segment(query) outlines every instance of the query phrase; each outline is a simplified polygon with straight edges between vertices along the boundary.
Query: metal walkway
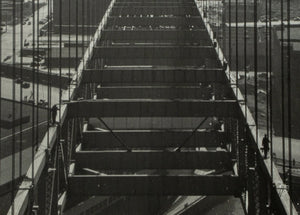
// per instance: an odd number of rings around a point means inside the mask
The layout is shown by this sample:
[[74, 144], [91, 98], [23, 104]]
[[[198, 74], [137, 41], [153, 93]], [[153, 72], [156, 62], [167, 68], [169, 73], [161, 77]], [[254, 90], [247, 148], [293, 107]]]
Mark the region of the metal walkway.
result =
[[[233, 170], [232, 154], [223, 146], [229, 142], [224, 143], [224, 131], [209, 131], [208, 125], [202, 125], [206, 120], [211, 121], [214, 116], [219, 120], [237, 117], [237, 103], [229, 89], [222, 64], [219, 60], [199, 12], [194, 1], [136, 2], [116, 1], [108, 18], [100, 39], [94, 48], [94, 53], [87, 70], [83, 71], [83, 87], [86, 93], [83, 97], [93, 99], [69, 103], [68, 108], [68, 117], [97, 117], [107, 123], [107, 127], [103, 125], [99, 125], [104, 131], [83, 131], [83, 140], [76, 150], [74, 157], [74, 171], [69, 177], [68, 193], [72, 203], [91, 195], [240, 195], [242, 187], [239, 176], [233, 175], [213, 175], [207, 176], [195, 175], [192, 170], [199, 169]], [[154, 126], [166, 122], [166, 117], [171, 120], [181, 117], [179, 123], [190, 125], [192, 127], [173, 128], [171, 123], [165, 130]], [[127, 121], [127, 126], [121, 130], [115, 130], [117, 125], [121, 124], [122, 119]], [[147, 118], [155, 125], [150, 128], [144, 122]], [[88, 170], [99, 171], [99, 175], [89, 174]], [[190, 169], [189, 173], [181, 173], [181, 169]], [[132, 125], [139, 123], [133, 131]], [[94, 83], [95, 91], [89, 83]], [[113, 118], [114, 124], [108, 121]]]
[[[58, 128], [50, 128], [50, 146], [53, 146], [52, 162], [48, 163], [45, 151], [40, 151], [35, 180], [47, 178], [49, 184], [39, 181], [38, 186], [56, 187], [50, 193], [42, 194], [48, 199], [39, 206], [45, 211], [63, 211], [65, 205], [70, 207], [93, 196], [130, 196], [207, 195], [231, 195], [240, 198], [248, 214], [264, 214], [270, 209], [279, 214], [288, 214], [296, 209], [290, 204], [288, 192], [279, 189], [282, 183], [277, 170], [261, 157], [257, 143], [262, 141], [254, 138], [255, 124], [250, 116], [246, 122], [245, 113], [249, 111], [243, 102], [243, 97], [228, 75], [229, 69], [216, 40], [199, 7], [194, 0], [135, 1], [125, 0], [112, 1], [79, 67], [80, 75], [74, 78], [81, 84], [77, 89], [74, 85], [71, 89], [73, 100], [62, 106], [60, 113], [63, 133], [58, 134]], [[16, 200], [20, 214], [29, 207], [30, 190], [26, 193], [19, 190]], [[194, 169], [215, 170], [215, 174], [207, 175], [196, 175]], [[55, 161], [60, 154], [65, 160], [63, 165]], [[271, 184], [270, 167], [275, 175], [275, 184]], [[43, 166], [60, 169], [55, 174]], [[271, 200], [267, 195], [271, 191], [272, 205], [267, 206]], [[225, 175], [221, 172], [232, 172]], [[61, 187], [55, 183], [62, 183]]]

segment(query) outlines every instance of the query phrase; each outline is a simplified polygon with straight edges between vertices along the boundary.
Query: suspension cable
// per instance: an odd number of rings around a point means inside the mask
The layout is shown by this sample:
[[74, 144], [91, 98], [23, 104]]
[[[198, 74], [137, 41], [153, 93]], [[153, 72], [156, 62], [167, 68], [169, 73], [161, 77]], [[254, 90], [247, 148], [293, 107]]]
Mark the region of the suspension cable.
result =
[[[292, 120], [291, 99], [291, 45], [290, 38], [291, 34], [290, 29], [290, 17], [291, 19], [290, 12], [290, 0], [287, 0], [287, 86], [288, 112], [288, 146], [289, 176], [289, 191], [291, 196], [293, 195], [293, 191], [292, 174], [292, 125]], [[290, 201], [290, 208], [291, 212], [293, 206], [292, 201]]]
[[[268, 138], [270, 137], [269, 128], [269, 71], [269, 60], [268, 56], [269, 52], [269, 35], [271, 32], [271, 30], [272, 29], [268, 29], [269, 19], [271, 19], [271, 13], [268, 12], [268, 0], [266, 0], [265, 3], [265, 12], [266, 16], [265, 23], [265, 57], [265, 65], [266, 69], [265, 74], [266, 83], [265, 85], [266, 97], [265, 95], [266, 101], [266, 123], [266, 133]], [[270, 30], [270, 32], [268, 31], [269, 30]]]
[[[68, 14], [68, 20], [69, 24], [68, 29], [68, 40], [69, 44], [68, 49], [68, 59], [69, 57], [68, 65], [69, 69], [68, 67], [68, 80], [71, 80], [71, 0], [68, 0], [69, 13]], [[70, 102], [71, 96], [71, 87], [69, 87], [68, 92], [68, 99]]]
[[[52, 21], [53, 21], [52, 16], [52, 0], [48, 0], [48, 31], [47, 38], [48, 42], [47, 49], [47, 55], [46, 57], [48, 58], [47, 67], [48, 67], [47, 72], [47, 96], [48, 103], [47, 120], [47, 128], [51, 127], [50, 126], [51, 116], [50, 110], [52, 106], [52, 67], [51, 60], [50, 60], [52, 56], [52, 30], [53, 26]], [[49, 132], [47, 132], [47, 147], [49, 150], [50, 146], [50, 139]]]
[[[2, 33], [0, 33], [0, 121], [2, 121], [2, 90]], [[0, 129], [0, 160], [2, 157], [2, 143], [1, 139], [2, 135], [2, 129]], [[2, 13], [0, 16], [0, 20], [1, 26], [3, 21], [2, 17]], [[0, 11], [2, 11], [2, 1], [0, 0]], [[2, 178], [2, 174], [0, 170], [0, 180]], [[0, 162], [0, 169], [2, 168], [2, 162]], [[6, 22], [6, 30], [7, 28], [7, 20]]]
[[13, 27], [12, 32], [12, 40], [13, 38], [12, 45], [12, 62], [13, 66], [12, 75], [12, 146], [11, 144], [12, 150], [12, 169], [11, 167], [12, 172], [11, 179], [12, 185], [11, 196], [12, 212], [14, 212], [14, 207], [15, 207], [14, 203], [14, 199], [15, 179], [15, 157], [16, 133], [15, 125], [16, 102], [16, 85], [15, 87], [16, 72], [16, 24], [17, 19], [16, 12], [16, 0], [13, 0], [13, 9], [12, 14], [13, 12], [12, 19], [13, 17], [12, 23]]
[[286, 163], [285, 152], [285, 128], [286, 130], [285, 125], [285, 80], [284, 69], [285, 71], [284, 64], [284, 52], [285, 54], [284, 45], [284, 4], [283, 0], [281, 0], [280, 7], [281, 7], [280, 12], [281, 10], [281, 109], [282, 107], [281, 113], [282, 133], [282, 144], [283, 170], [283, 180], [285, 183], [286, 179], [286, 172], [285, 165], [286, 167], [285, 161]]
[[32, 19], [32, 62], [33, 60], [32, 67], [32, 109], [32, 140], [31, 151], [32, 161], [31, 159], [32, 167], [32, 173], [31, 179], [32, 177], [32, 183], [33, 187], [35, 186], [34, 175], [34, 163], [35, 145], [35, 137], [36, 139], [35, 132], [35, 100], [36, 102], [35, 95], [35, 71], [36, 73], [35, 66], [35, 34], [36, 34], [35, 30], [36, 26], [35, 24], [36, 20], [35, 11], [35, 1], [32, 1], [32, 14], [33, 12]]
[[244, 12], [243, 10], [244, 16], [244, 35], [244, 91], [245, 109], [245, 118], [247, 123], [248, 116], [247, 118], [248, 113], [247, 108], [247, 100], [248, 96], [247, 85], [247, 73], [248, 69], [247, 60], [247, 43], [248, 45], [247, 38], [247, 0], [244, 0]]
[[257, 75], [258, 71], [258, 60], [257, 53], [258, 55], [257, 47], [258, 49], [257, 39], [258, 35], [257, 22], [257, 0], [254, 0], [254, 54], [253, 52], [254, 56], [254, 100], [255, 118], [256, 130], [256, 134], [255, 139], [256, 137], [256, 142], [258, 142], [258, 131], [259, 127], [258, 122], [258, 79]]
[[239, 85], [238, 81], [239, 71], [238, 73], [239, 67], [239, 41], [238, 37], [239, 33], [238, 22], [238, 0], [235, 1], [236, 6], [235, 15], [235, 20], [236, 24], [235, 31], [235, 44], [236, 42], [235, 47], [236, 48], [235, 50], [236, 54], [235, 52], [235, 57], [236, 65], [235, 63], [236, 71], [236, 81], [235, 79], [236, 87], [236, 99], [238, 99], [238, 91], [239, 91], [238, 87]]
[[269, 93], [268, 91], [269, 99], [269, 122], [270, 136], [270, 140], [271, 144], [270, 147], [271, 167], [271, 177], [273, 181], [273, 100], [272, 96], [273, 90], [273, 86], [272, 79], [273, 73], [272, 69], [273, 69], [272, 63], [273, 63], [272, 59], [272, 55], [273, 51], [272, 52], [273, 47], [272, 38], [273, 40], [272, 33], [273, 35], [272, 26], [272, 0], [269, 0], [269, 17], [270, 15], [269, 22], [269, 54], [268, 52], [269, 60], [269, 73], [268, 77], [269, 83]]
[[[229, 39], [228, 46], [229, 51], [228, 55], [229, 61], [229, 65], [231, 68], [232, 64], [232, 25], [231, 20], [232, 22], [231, 18], [232, 20], [231, 15], [232, 15], [231, 6], [232, 8], [231, 0], [229, 0], [228, 10], [229, 12], [228, 16], [229, 26], [229, 37], [228, 35]], [[231, 83], [231, 71], [229, 71], [229, 79]]]
[[37, 64], [36, 69], [36, 108], [36, 119], [35, 123], [36, 123], [35, 129], [36, 127], [35, 140], [35, 151], [37, 151], [39, 143], [38, 141], [39, 139], [39, 130], [38, 126], [39, 122], [39, 115], [40, 107], [39, 109], [40, 101], [40, 95], [39, 97], [40, 92], [39, 87], [40, 89], [40, 79], [39, 81], [40, 75], [39, 77], [40, 69], [40, 39], [40, 4], [39, 0], [37, 0], [36, 5], [37, 3], [36, 11], [37, 15], [37, 19], [36, 26], [37, 26], [36, 35], [37, 46], [36, 55]]

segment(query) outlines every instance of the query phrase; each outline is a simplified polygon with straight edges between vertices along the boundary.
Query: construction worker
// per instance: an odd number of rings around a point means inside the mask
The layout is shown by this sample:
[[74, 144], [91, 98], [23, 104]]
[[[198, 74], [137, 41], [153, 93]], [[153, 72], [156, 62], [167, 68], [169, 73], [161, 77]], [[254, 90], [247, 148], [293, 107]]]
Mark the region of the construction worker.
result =
[[220, 119], [215, 117], [214, 116], [212, 123], [211, 121], [211, 125], [212, 131], [217, 131], [215, 132], [220, 131], [222, 130], [222, 126], [224, 122]]
[[51, 108], [52, 124], [53, 125], [55, 125], [56, 121], [57, 112], [59, 109], [56, 104], [52, 106], [54, 107]]
[[262, 139], [262, 144], [263, 148], [262, 149], [264, 152], [264, 157], [266, 160], [269, 149], [269, 144], [270, 142], [266, 134], [265, 133], [263, 140]]

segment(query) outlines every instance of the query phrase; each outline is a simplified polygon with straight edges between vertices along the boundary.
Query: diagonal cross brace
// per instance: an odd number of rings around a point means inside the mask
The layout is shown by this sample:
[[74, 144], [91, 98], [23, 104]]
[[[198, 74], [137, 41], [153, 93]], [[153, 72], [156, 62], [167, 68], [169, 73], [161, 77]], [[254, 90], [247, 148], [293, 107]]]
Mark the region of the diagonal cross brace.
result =
[[114, 132], [105, 122], [101, 117], [98, 117], [98, 118], [101, 122], [106, 128], [107, 129], [108, 129], [115, 139], [125, 148], [126, 148], [127, 151], [130, 152], [132, 151], [131, 148], [128, 147], [120, 137], [116, 134]]

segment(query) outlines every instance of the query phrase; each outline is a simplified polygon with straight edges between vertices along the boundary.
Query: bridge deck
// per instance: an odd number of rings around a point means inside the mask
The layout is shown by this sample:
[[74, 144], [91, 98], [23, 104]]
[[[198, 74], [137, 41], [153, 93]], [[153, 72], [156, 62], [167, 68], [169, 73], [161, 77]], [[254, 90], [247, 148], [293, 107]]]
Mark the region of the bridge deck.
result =
[[[131, 148], [144, 148], [159, 149], [174, 148], [178, 147], [186, 140], [188, 141], [185, 147], [195, 148], [196, 147], [206, 147], [210, 148], [219, 147], [221, 142], [226, 143], [226, 136], [224, 132], [200, 131], [195, 132], [193, 136], [191, 136], [192, 131], [191, 129], [185, 130], [181, 129], [175, 130], [168, 130], [164, 129], [158, 130], [143, 130], [114, 130], [114, 133], [119, 137], [124, 140], [126, 140], [126, 144]], [[83, 149], [93, 149], [91, 150], [99, 149], [97, 150], [106, 149], [121, 148], [120, 143], [115, 138], [107, 129], [103, 131], [84, 131], [83, 134]]]
[[[75, 154], [75, 172], [70, 177], [70, 193], [76, 194], [86, 181], [90, 181], [90, 187], [86, 187], [85, 195], [107, 195], [158, 194], [164, 195], [187, 194], [207, 194], [234, 195], [239, 193], [241, 185], [237, 176], [182, 176], [177, 176], [149, 174], [145, 177], [128, 175], [129, 172], [156, 170], [206, 169], [227, 170], [232, 171], [232, 163], [231, 154], [226, 148], [224, 131], [210, 130], [198, 130], [207, 119], [198, 120], [197, 124], [193, 125], [192, 118], [207, 117], [232, 118], [238, 117], [238, 104], [236, 100], [232, 100], [230, 87], [225, 74], [196, 5], [193, 1], [185, 3], [167, 1], [169, 3], [143, 2], [116, 2], [104, 28], [102, 36], [94, 50], [91, 66], [83, 71], [83, 83], [97, 83], [98, 87], [94, 91], [94, 100], [75, 101], [68, 103], [68, 117], [99, 117], [100, 123], [95, 124], [93, 130], [84, 130], [82, 142], [78, 147]], [[160, 117], [162, 122], [177, 118], [181, 118], [186, 125], [191, 125], [187, 129], [171, 130], [173, 125], [164, 130], [159, 130], [158, 124], [154, 124], [150, 130], [144, 130], [141, 126], [131, 129], [130, 119], [135, 118], [139, 119]], [[108, 121], [108, 117], [116, 121], [118, 117], [126, 118], [127, 124], [123, 130], [117, 130]], [[95, 177], [83, 174], [88, 171], [96, 172], [117, 170], [124, 175], [111, 175]], [[168, 183], [169, 187], [161, 189], [164, 183]], [[195, 186], [199, 183], [205, 183], [205, 186]], [[225, 187], [218, 183], [222, 181], [226, 184]], [[100, 184], [105, 184], [106, 188], [102, 188]], [[95, 190], [97, 184], [101, 187]], [[123, 188], [119, 188], [121, 182]]]
[[130, 152], [123, 150], [119, 150], [115, 149], [98, 151], [88, 151], [77, 149], [74, 157], [76, 161], [76, 168], [83, 168], [87, 167], [96, 170], [122, 170], [126, 171], [130, 170], [157, 169], [219, 169], [230, 168], [231, 164], [230, 156], [225, 150], [213, 151], [199, 151], [184, 149], [179, 152], [160, 150], [146, 150], [134, 149]]
[[[228, 138], [229, 130], [235, 130], [225, 122], [240, 120], [245, 121], [245, 112], [249, 113], [243, 102], [243, 98], [228, 76], [229, 68], [224, 66], [222, 53], [215, 42], [209, 25], [194, 1], [164, 0], [163, 2], [138, 0], [113, 0], [79, 66], [78, 73], [73, 79], [69, 92], [64, 92], [62, 99], [66, 101], [70, 93], [72, 100], [83, 95], [84, 99], [80, 101], [74, 100], [61, 107], [62, 123], [67, 119], [99, 120], [102, 124], [99, 128], [88, 125], [92, 130], [83, 129], [79, 126], [80, 131], [74, 135], [77, 149], [74, 153], [74, 162], [70, 165], [67, 194], [71, 202], [79, 196], [103, 195], [229, 195], [240, 196], [246, 185], [235, 170], [236, 162], [234, 138]], [[127, 124], [122, 131], [109, 127], [104, 118], [116, 119], [121, 118], [131, 119], [136, 118], [182, 118], [186, 125], [193, 125], [195, 118], [202, 118], [196, 126], [190, 126], [186, 131], [180, 130], [173, 134], [171, 125], [169, 131], [163, 133], [153, 126], [150, 131], [130, 129]], [[41, 176], [46, 164], [47, 155], [46, 151], [53, 148], [59, 136], [57, 127], [51, 127], [36, 154], [34, 161], [25, 178], [32, 179], [36, 184]], [[205, 84], [210, 84], [214, 95], [218, 95], [216, 83], [221, 84], [226, 93], [217, 99], [213, 97], [208, 99], [196, 98], [198, 94], [185, 92], [188, 87], [196, 88]], [[14, 209], [19, 214], [23, 214], [29, 201], [31, 182], [24, 180], [16, 196], [17, 203]], [[278, 188], [282, 182], [275, 168], [274, 172], [275, 182], [274, 195], [278, 198], [286, 213], [295, 208], [286, 206], [290, 201], [286, 189], [279, 194]], [[182, 174], [181, 169], [197, 169], [226, 169], [230, 174], [218, 175]], [[248, 120], [251, 146], [259, 150], [254, 139], [255, 124], [250, 116]], [[270, 162], [259, 159], [260, 163], [268, 179], [270, 174]], [[201, 130], [207, 119], [211, 122], [210, 130]], [[213, 127], [215, 120], [224, 126]], [[180, 84], [181, 88], [174, 88], [170, 92], [170, 87]], [[186, 133], [192, 134], [193, 138], [187, 140]], [[116, 143], [121, 147], [112, 147], [112, 143]], [[143, 174], [135, 169], [142, 169]], [[125, 88], [133, 91], [127, 93]], [[185, 96], [190, 94], [192, 99]], [[114, 174], [117, 170], [121, 174]], [[179, 140], [173, 141], [176, 136]], [[212, 145], [215, 149], [209, 149]], [[261, 142], [260, 136], [257, 141]], [[111, 136], [107, 136], [108, 131]]]
[[135, 85], [152, 85], [156, 84], [165, 85], [187, 85], [203, 83], [207, 82], [226, 83], [227, 79], [226, 75], [223, 69], [219, 68], [172, 68], [163, 68], [141, 67], [122, 68], [118, 67], [109, 67], [111, 68], [99, 69], [85, 69], [82, 78], [82, 83], [92, 83], [111, 84], [109, 85], [117, 84], [128, 85], [126, 86]]
[[237, 196], [240, 194], [239, 177], [235, 176], [224, 176], [220, 175], [208, 176], [192, 176], [186, 175], [170, 176], [150, 175], [109, 175], [105, 176], [83, 175], [78, 175], [69, 177], [69, 186], [73, 189], [70, 189], [70, 194], [75, 196], [78, 195], [128, 195], [158, 195], [162, 196], [173, 195], [233, 195]]

